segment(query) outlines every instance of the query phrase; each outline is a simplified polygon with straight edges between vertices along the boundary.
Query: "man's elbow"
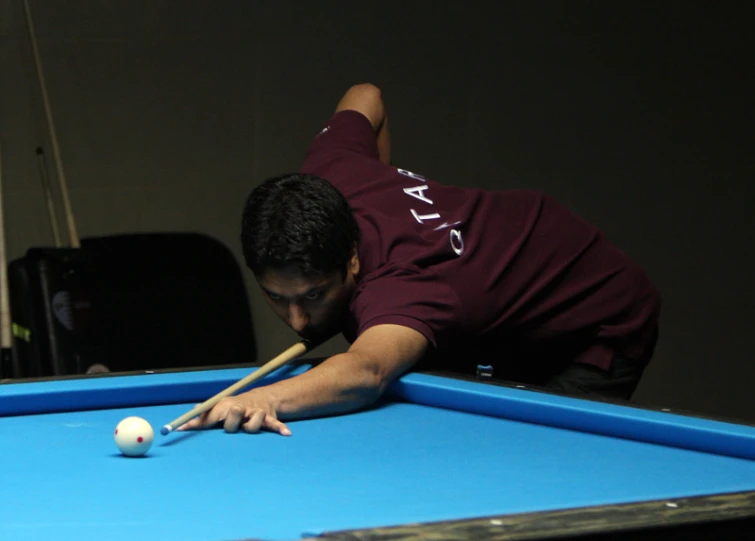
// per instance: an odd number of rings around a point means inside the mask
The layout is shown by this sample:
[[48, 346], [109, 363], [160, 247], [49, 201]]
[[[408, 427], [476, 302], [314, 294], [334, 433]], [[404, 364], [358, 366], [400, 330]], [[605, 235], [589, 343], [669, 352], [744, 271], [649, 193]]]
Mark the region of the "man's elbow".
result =
[[382, 92], [380, 88], [374, 84], [370, 83], [359, 83], [350, 87], [347, 91], [345, 95], [349, 95], [358, 96], [362, 99], [369, 101], [382, 101]]
[[385, 108], [381, 89], [372, 83], [360, 83], [350, 87], [341, 99], [336, 109], [336, 112], [344, 110], [354, 110], [359, 112], [366, 116], [376, 132], [381, 128], [385, 118]]
[[377, 401], [387, 389], [391, 382], [385, 373], [376, 365], [369, 365], [363, 367], [356, 380], [353, 381], [351, 392], [358, 403], [358, 407], [369, 407]]
[[363, 377], [363, 383], [366, 394], [370, 396], [372, 401], [375, 401], [381, 397], [395, 381], [401, 377], [407, 370], [396, 371], [396, 370], [379, 362], [375, 362]]

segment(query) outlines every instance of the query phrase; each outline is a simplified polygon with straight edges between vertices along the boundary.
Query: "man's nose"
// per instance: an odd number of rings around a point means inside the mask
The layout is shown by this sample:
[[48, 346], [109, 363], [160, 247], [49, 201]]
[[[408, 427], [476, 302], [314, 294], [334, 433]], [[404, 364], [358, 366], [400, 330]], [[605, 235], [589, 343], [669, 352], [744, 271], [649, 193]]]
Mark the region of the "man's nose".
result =
[[303, 331], [307, 326], [309, 322], [309, 317], [305, 310], [299, 304], [292, 303], [289, 307], [289, 323], [292, 329], [297, 332]]

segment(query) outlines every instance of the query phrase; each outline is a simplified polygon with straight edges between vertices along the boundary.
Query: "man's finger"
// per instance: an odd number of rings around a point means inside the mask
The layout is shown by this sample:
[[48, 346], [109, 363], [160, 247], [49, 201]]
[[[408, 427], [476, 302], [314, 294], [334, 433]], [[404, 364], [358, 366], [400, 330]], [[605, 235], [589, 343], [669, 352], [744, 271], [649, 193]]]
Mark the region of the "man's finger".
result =
[[180, 427], [176, 429], [178, 431], [200, 429], [212, 427], [216, 425], [219, 421], [223, 420], [224, 416], [222, 409], [217, 407], [217, 405], [210, 410], [192, 419]]
[[239, 427], [242, 423], [244, 419], [245, 415], [244, 409], [239, 405], [237, 404], [230, 407], [225, 417], [224, 428], [226, 432], [232, 433], [238, 431]]
[[265, 417], [265, 412], [261, 410], [255, 410], [248, 420], [243, 426], [243, 430], [248, 433], [255, 433], [259, 432], [263, 425]]
[[287, 425], [275, 418], [269, 415], [267, 415], [265, 419], [264, 426], [268, 430], [276, 432], [284, 436], [290, 436], [291, 432]]

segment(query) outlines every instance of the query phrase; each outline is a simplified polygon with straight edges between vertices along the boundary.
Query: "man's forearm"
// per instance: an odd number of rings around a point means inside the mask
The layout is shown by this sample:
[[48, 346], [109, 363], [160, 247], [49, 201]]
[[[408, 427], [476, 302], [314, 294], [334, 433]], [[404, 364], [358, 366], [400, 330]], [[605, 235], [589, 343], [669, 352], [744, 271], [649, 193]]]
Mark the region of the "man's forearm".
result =
[[339, 414], [357, 410], [374, 402], [381, 394], [384, 383], [377, 371], [351, 357], [350, 353], [344, 353], [332, 357], [302, 374], [252, 391], [267, 393], [274, 405], [278, 416], [281, 420], [299, 418]]

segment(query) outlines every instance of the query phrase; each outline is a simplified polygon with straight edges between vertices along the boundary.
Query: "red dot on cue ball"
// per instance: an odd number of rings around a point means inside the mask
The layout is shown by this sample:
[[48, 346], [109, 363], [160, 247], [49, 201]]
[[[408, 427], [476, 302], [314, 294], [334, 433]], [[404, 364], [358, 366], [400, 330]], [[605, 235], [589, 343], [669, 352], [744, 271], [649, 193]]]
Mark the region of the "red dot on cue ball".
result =
[[142, 441], [143, 443], [143, 437], [139, 436], [137, 439], [137, 442], [141, 443]]
[[115, 434], [117, 435], [118, 434], [118, 430], [116, 427]]

